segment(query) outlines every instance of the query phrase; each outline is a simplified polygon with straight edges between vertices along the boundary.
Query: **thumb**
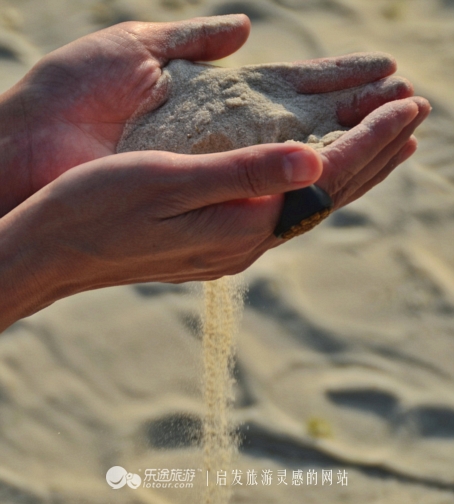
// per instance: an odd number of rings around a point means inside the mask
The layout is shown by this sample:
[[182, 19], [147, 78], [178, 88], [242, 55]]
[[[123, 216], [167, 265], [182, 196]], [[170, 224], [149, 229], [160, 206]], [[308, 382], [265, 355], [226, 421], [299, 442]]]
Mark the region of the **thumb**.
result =
[[134, 28], [135, 35], [163, 65], [172, 59], [185, 59], [195, 61], [210, 61], [226, 57], [239, 49], [248, 38], [250, 30], [250, 21], [244, 14], [193, 18], [185, 21], [166, 23], [143, 23]]
[[185, 181], [183, 188], [186, 211], [210, 205], [229, 201], [282, 193], [311, 185], [319, 178], [322, 172], [322, 160], [319, 154], [311, 148], [303, 144], [270, 144], [266, 145], [255, 146], [222, 153], [198, 155], [172, 155], [172, 174], [181, 180]]

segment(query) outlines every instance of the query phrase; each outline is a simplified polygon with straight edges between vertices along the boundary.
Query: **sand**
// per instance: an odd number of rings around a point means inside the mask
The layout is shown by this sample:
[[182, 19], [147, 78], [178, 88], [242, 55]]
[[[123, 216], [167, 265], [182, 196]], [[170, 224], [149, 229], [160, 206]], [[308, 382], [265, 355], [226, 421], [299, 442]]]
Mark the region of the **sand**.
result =
[[[435, 110], [418, 131], [419, 149], [415, 156], [364, 198], [331, 216], [315, 230], [263, 255], [246, 273], [249, 293], [238, 339], [233, 422], [244, 439], [233, 469], [243, 472], [241, 485], [231, 486], [232, 503], [381, 503], [452, 504], [454, 500], [454, 379], [453, 360], [454, 294], [453, 221], [454, 211], [454, 99], [453, 90], [454, 47], [454, 10], [451, 1], [264, 0], [243, 2], [254, 23], [250, 40], [238, 53], [215, 65], [237, 67], [372, 50], [389, 52], [397, 58], [400, 74], [414, 82], [417, 93], [429, 98]], [[198, 330], [201, 307], [185, 286], [146, 284], [93, 291], [65, 299], [8, 329], [0, 338], [0, 502], [8, 504], [99, 504], [200, 503], [206, 488], [202, 450], [198, 447], [204, 410], [203, 390], [200, 384], [202, 346]], [[9, 8], [16, 13], [0, 22], [5, 48], [0, 57], [0, 86], [4, 91], [26, 72], [34, 58], [111, 22], [128, 19], [160, 21], [238, 10], [238, 2], [130, 0], [103, 1], [61, 0], [1, 2], [0, 13]], [[109, 468], [119, 465], [143, 478], [147, 468], [195, 469], [194, 488], [110, 488], [104, 479]], [[293, 471], [319, 471], [318, 485], [292, 486]], [[321, 486], [321, 469], [333, 470], [333, 485]], [[337, 470], [348, 471], [348, 486], [337, 484]], [[257, 471], [258, 485], [247, 485], [247, 470]], [[271, 485], [262, 485], [262, 470], [274, 472]], [[278, 471], [286, 471], [287, 485], [278, 484]]]
[[[203, 362], [204, 366], [203, 383], [204, 396], [206, 411], [203, 422], [203, 431], [204, 471], [208, 472], [208, 483], [204, 499], [204, 504], [228, 504], [231, 493], [231, 486], [216, 485], [216, 478], [218, 471], [223, 471], [229, 475], [234, 468], [234, 458], [238, 445], [238, 438], [232, 420], [232, 415], [234, 399], [234, 381], [233, 372], [235, 361], [236, 339], [242, 313], [244, 288], [239, 277], [224, 277], [216, 281], [204, 283], [203, 345]], [[211, 474], [211, 483], [209, 479]]]
[[236, 68], [218, 68], [213, 66], [197, 64], [181, 60], [173, 60], [165, 69], [158, 84], [168, 89], [168, 98], [165, 104], [140, 117], [135, 118], [126, 128], [117, 148], [118, 152], [145, 150], [163, 150], [185, 154], [197, 154], [226, 151], [257, 144], [283, 142], [291, 140], [307, 143], [320, 148], [339, 137], [343, 129], [337, 119], [336, 112], [337, 104], [345, 100], [349, 92], [337, 92], [315, 95], [298, 93], [292, 82], [292, 66], [288, 64], [255, 65]]

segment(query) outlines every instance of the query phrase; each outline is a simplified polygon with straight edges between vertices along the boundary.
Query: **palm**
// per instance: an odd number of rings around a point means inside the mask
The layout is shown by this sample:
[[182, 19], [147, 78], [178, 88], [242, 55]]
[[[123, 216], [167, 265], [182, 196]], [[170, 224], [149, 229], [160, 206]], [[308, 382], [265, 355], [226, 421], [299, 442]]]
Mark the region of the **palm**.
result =
[[29, 75], [34, 83], [33, 91], [38, 95], [30, 115], [33, 122], [29, 127], [32, 132], [40, 132], [31, 135], [32, 151], [40, 154], [30, 164], [33, 192], [45, 185], [70, 168], [89, 161], [114, 153], [125, 123], [143, 102], [152, 96], [151, 90], [160, 74], [160, 62], [151, 56], [143, 45], [124, 30], [109, 31], [102, 40], [90, 37], [56, 51], [44, 59]]

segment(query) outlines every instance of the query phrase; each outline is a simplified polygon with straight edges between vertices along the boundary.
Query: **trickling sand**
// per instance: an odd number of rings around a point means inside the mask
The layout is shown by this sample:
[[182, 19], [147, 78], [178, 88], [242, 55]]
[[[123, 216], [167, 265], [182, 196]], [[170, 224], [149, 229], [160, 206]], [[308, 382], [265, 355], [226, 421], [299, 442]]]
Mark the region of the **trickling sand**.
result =
[[235, 347], [235, 339], [243, 306], [243, 298], [244, 288], [238, 277], [224, 277], [216, 281], [210, 282], [204, 282], [204, 294], [205, 306], [203, 330], [204, 394], [207, 411], [204, 423], [204, 460], [205, 470], [209, 472], [210, 479], [205, 496], [204, 504], [225, 504], [229, 501], [231, 487], [216, 485], [216, 471], [225, 471], [228, 475], [232, 467], [232, 462], [237, 446], [237, 438], [233, 430], [230, 411], [233, 403], [233, 371]]

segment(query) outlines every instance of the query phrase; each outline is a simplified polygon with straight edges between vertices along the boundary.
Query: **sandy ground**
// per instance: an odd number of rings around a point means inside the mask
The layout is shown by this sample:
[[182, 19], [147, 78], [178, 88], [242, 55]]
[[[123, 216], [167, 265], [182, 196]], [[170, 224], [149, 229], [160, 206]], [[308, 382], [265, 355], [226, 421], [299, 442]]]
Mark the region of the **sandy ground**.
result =
[[[454, 504], [454, 2], [450, 0], [266, 0], [245, 2], [198, 0], [0, 0], [0, 90], [7, 90], [40, 56], [80, 36], [113, 23], [130, 19], [163, 21], [207, 14], [245, 11], [254, 24], [249, 43], [222, 63], [227, 66], [293, 60], [367, 50], [388, 51], [398, 58], [400, 73], [414, 82], [417, 93], [429, 98], [435, 110], [417, 133], [421, 144], [416, 155], [379, 187], [354, 204], [335, 213], [316, 230], [264, 255], [246, 274], [250, 289], [238, 347], [236, 421], [241, 426], [243, 445], [236, 463], [243, 485], [233, 485], [233, 503], [393, 503]], [[202, 413], [200, 341], [196, 331], [200, 301], [188, 285], [148, 284], [88, 292], [62, 301], [8, 329], [0, 338], [0, 503], [5, 504], [97, 504], [198, 503], [206, 480], [196, 442]], [[106, 470], [118, 465], [146, 480], [146, 469], [195, 469], [194, 488], [123, 488], [113, 491], [105, 481]], [[332, 485], [322, 485], [322, 471], [333, 471]], [[247, 471], [257, 471], [257, 485], [247, 485]], [[318, 476], [317, 484], [307, 485], [306, 475], [313, 469]], [[347, 484], [338, 484], [338, 471], [347, 471]], [[303, 471], [304, 485], [292, 484], [298, 471]], [[271, 485], [261, 479], [271, 473]], [[277, 481], [285, 473], [287, 485]]]

